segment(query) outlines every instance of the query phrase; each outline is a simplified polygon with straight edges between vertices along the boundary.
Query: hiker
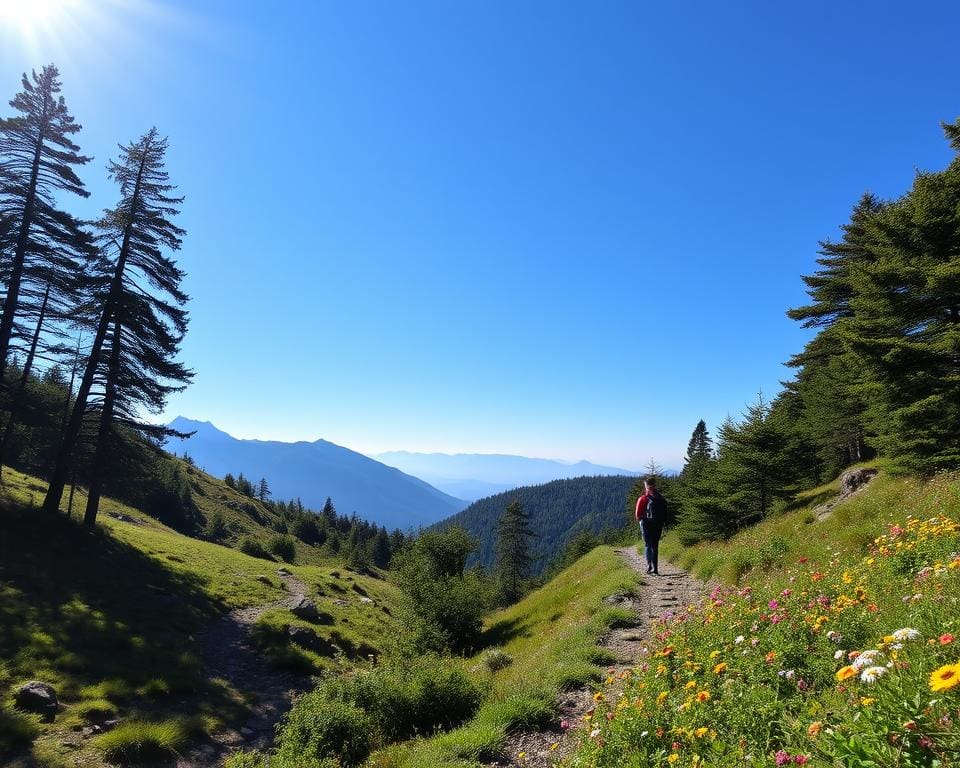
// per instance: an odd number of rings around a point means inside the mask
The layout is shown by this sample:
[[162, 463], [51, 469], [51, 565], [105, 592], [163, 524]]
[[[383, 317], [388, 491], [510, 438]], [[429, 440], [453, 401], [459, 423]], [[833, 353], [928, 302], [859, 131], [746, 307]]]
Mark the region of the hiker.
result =
[[656, 480], [653, 476], [644, 480], [645, 493], [638, 499], [635, 512], [635, 516], [640, 525], [645, 547], [645, 553], [647, 565], [647, 572], [658, 576], [658, 545], [663, 529], [666, 513], [666, 500], [656, 487]]

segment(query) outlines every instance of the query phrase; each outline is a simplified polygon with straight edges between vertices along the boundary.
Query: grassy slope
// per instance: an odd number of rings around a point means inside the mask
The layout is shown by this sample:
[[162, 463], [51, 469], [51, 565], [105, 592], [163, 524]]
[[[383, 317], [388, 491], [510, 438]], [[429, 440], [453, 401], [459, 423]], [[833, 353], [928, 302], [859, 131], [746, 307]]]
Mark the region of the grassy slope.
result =
[[[601, 730], [596, 739], [587, 739], [569, 765], [598, 768], [626, 764], [659, 764], [713, 766], [742, 765], [746, 756], [772, 766], [776, 749], [802, 756], [813, 765], [931, 765], [936, 756], [960, 747], [960, 734], [955, 727], [960, 708], [960, 686], [936, 697], [929, 676], [944, 664], [960, 663], [952, 636], [960, 632], [960, 477], [945, 474], [926, 481], [880, 474], [866, 489], [836, 506], [830, 518], [816, 523], [813, 509], [839, 492], [837, 481], [808, 492], [787, 511], [740, 533], [730, 540], [685, 548], [668, 536], [661, 549], [670, 559], [700, 575], [732, 586], [715, 592], [714, 601], [658, 628], [666, 653], [637, 671], [627, 710], [617, 710], [610, 724], [598, 719]], [[873, 686], [857, 680], [836, 682], [835, 674], [853, 651], [881, 647], [895, 665], [886, 679]], [[889, 635], [902, 626], [918, 629], [921, 638], [897, 651]], [[702, 689], [713, 695], [705, 704], [693, 698]], [[922, 747], [921, 739], [929, 738], [933, 747]]]
[[[211, 620], [228, 609], [271, 602], [281, 598], [275, 563], [246, 556], [233, 549], [183, 536], [136, 511], [105, 498], [97, 531], [89, 532], [63, 517], [45, 517], [38, 507], [45, 488], [38, 480], [5, 469], [0, 509], [0, 690], [5, 706], [14, 687], [28, 678], [49, 681], [67, 706], [53, 725], [44, 725], [32, 751], [41, 765], [72, 764], [77, 755], [92, 766], [100, 763], [87, 741], [78, 750], [61, 742], [81, 743], [71, 727], [107, 712], [124, 718], [141, 717], [156, 721], [175, 715], [188, 717], [190, 730], [207, 731], [241, 721], [247, 705], [226, 681], [206, 680], [199, 656], [198, 635]], [[351, 573], [329, 561], [324, 565], [286, 566], [303, 581], [331, 618], [330, 625], [314, 628], [358, 653], [378, 647], [394, 625], [387, 612], [397, 599], [393, 588], [381, 580]], [[210, 509], [217, 499], [231, 500], [231, 490], [198, 472], [190, 478], [204, 489], [197, 503]], [[0, 719], [0, 755], [24, 728], [23, 720], [12, 720], [8, 708]], [[331, 660], [291, 651], [285, 658], [313, 668], [334, 665]], [[285, 612], [273, 611], [263, 619], [270, 626], [281, 624]], [[238, 527], [244, 525], [243, 512], [231, 509], [231, 518]], [[120, 522], [109, 513], [125, 514], [139, 522]], [[369, 595], [378, 605], [361, 605], [359, 595]], [[347, 598], [348, 606], [336, 606], [333, 598]]]
[[495, 614], [488, 623], [484, 639], [488, 647], [500, 647], [513, 658], [513, 664], [491, 675], [482, 662], [482, 653], [464, 663], [488, 686], [488, 694], [477, 715], [466, 725], [448, 733], [391, 747], [373, 756], [370, 765], [376, 768], [411, 767], [474, 766], [477, 760], [497, 753], [509, 731], [549, 721], [553, 713], [553, 704], [560, 689], [601, 679], [600, 666], [611, 661], [607, 653], [597, 648], [597, 640], [624, 612], [604, 605], [603, 599], [617, 591], [633, 589], [638, 577], [609, 547], [599, 547], [517, 604]]

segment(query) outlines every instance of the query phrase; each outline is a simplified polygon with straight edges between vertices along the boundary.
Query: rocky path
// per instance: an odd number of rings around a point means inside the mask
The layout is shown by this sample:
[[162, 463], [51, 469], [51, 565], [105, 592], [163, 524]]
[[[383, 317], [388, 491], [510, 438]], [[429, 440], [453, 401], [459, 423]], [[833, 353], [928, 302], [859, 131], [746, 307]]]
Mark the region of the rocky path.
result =
[[[602, 646], [612, 652], [617, 660], [609, 669], [609, 674], [614, 677], [636, 664], [644, 654], [651, 621], [703, 598], [706, 594], [706, 585], [670, 563], [661, 563], [659, 576], [647, 575], [645, 560], [635, 547], [625, 547], [614, 550], [643, 577], [635, 595], [620, 594], [608, 597], [608, 603], [634, 612], [638, 618], [636, 626], [611, 630], [601, 641]], [[572, 753], [579, 740], [578, 728], [584, 723], [583, 716], [593, 705], [593, 688], [583, 688], [563, 693], [559, 705], [557, 725], [554, 729], [513, 734], [509, 737], [499, 760], [488, 764], [488, 768], [549, 768]], [[566, 732], [559, 727], [559, 722], [566, 720], [571, 726]]]
[[227, 680], [235, 690], [254, 698], [249, 718], [239, 730], [230, 729], [215, 736], [213, 740], [197, 746], [177, 761], [177, 768], [189, 768], [218, 765], [229, 752], [237, 748], [264, 749], [272, 743], [275, 725], [290, 707], [293, 698], [310, 687], [309, 677], [278, 670], [259, 654], [250, 639], [251, 629], [259, 617], [268, 610], [291, 607], [307, 595], [308, 586], [281, 567], [277, 574], [286, 589], [285, 597], [271, 603], [232, 610], [212, 623], [201, 638], [203, 656], [209, 677]]

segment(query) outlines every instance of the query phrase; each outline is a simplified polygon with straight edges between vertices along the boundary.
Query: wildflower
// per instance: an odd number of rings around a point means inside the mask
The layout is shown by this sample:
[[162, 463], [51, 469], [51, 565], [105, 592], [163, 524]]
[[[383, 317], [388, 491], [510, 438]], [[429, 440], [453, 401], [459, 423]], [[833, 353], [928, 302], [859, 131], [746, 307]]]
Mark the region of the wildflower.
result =
[[901, 628], [892, 633], [893, 639], [899, 642], [910, 641], [920, 638], [921, 634], [918, 630], [910, 628]]
[[886, 667], [880, 666], [869, 666], [862, 670], [860, 677], [861, 681], [865, 683], [874, 683], [887, 672]]
[[775, 762], [777, 766], [781, 766], [788, 765], [792, 761], [790, 755], [786, 751], [781, 749], [775, 753]]
[[812, 738], [816, 738], [820, 733], [822, 729], [823, 725], [821, 721], [815, 721], [808, 726], [807, 732], [808, 736]]
[[788, 670], [780, 670], [777, 675], [786, 679], [791, 680], [795, 677], [795, 670], [790, 669]]
[[826, 637], [833, 642], [839, 643], [842, 639], [842, 634], [834, 630], [831, 630], [826, 633]]
[[716, 674], [720, 674], [724, 672], [728, 668], [728, 664], [724, 662], [720, 662], [714, 666], [713, 671]]
[[735, 638], [734, 643], [736, 644], [740, 644], [744, 642], [745, 638], [743, 635], [739, 635]]
[[672, 752], [668, 757], [667, 759], [668, 763], [672, 764], [678, 761], [679, 760], [679, 756], [676, 752]]
[[876, 699], [871, 697], [864, 697], [860, 699], [860, 704], [865, 707], [870, 707], [875, 703]]
[[571, 724], [566, 720], [561, 720], [560, 725], [561, 730], [565, 732], [566, 731], [571, 727]]
[[656, 700], [658, 705], [662, 705], [668, 697], [668, 693], [665, 691], [661, 691], [663, 692], [659, 693]]
[[876, 665], [884, 661], [884, 656], [879, 650], [867, 650], [858, 655], [853, 661], [852, 666], [859, 672], [867, 667]]
[[777, 651], [771, 651], [766, 654], [765, 659], [766, 663], [772, 663], [777, 657]]
[[806, 764], [810, 759], [806, 756], [801, 754], [797, 754], [793, 759], [794, 763], [798, 765], [802, 765]]
[[910, 720], [903, 723], [903, 728], [906, 730], [913, 731], [917, 729], [917, 725], [914, 720]]
[[698, 738], [702, 738], [704, 736], [708, 733], [708, 728], [704, 727], [698, 727], [694, 732], [694, 736]]
[[695, 698], [698, 703], [703, 703], [710, 700], [711, 695], [708, 691], [702, 690], [697, 693]]
[[559, 746], [558, 742], [554, 742], [550, 744], [549, 750], [552, 751], [556, 750]]
[[602, 693], [598, 691], [594, 694], [593, 699], [595, 702], [599, 702], [603, 700], [604, 698]]
[[836, 660], [840, 660], [845, 654], [846, 653], [842, 650], [837, 650], [834, 654], [834, 659]]
[[856, 675], [858, 671], [857, 669], [850, 665], [847, 665], [838, 670], [835, 676], [838, 681], [844, 681]]
[[709, 659], [713, 659], [721, 655], [721, 652], [718, 650], [713, 650], [709, 655]]
[[690, 680], [685, 684], [684, 688], [688, 690], [692, 689], [698, 686], [695, 680]]
[[949, 665], [945, 665], [934, 671], [930, 676], [929, 683], [931, 690], [935, 692], [950, 690], [960, 685], [960, 663], [957, 663]]
[[945, 633], [939, 637], [939, 641], [940, 645], [947, 645], [951, 643], [955, 639], [953, 635], [949, 633]]
[[526, 752], [524, 751], [520, 751], [517, 756], [518, 760], [523, 761], [526, 759]]

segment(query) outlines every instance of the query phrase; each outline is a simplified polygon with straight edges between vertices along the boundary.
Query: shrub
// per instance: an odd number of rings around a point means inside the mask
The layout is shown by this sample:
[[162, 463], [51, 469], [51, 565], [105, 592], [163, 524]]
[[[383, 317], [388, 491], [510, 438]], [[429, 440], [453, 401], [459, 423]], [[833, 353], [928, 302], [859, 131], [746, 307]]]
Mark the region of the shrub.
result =
[[292, 766], [309, 765], [308, 761], [322, 761], [328, 759], [338, 759], [344, 768], [354, 768], [361, 765], [370, 753], [373, 743], [373, 728], [369, 718], [360, 708], [342, 701], [332, 701], [320, 692], [313, 692], [302, 697], [288, 714], [279, 735], [277, 753], [277, 763], [271, 761], [271, 766], [288, 764]]
[[238, 547], [241, 552], [250, 556], [268, 560], [272, 560], [270, 553], [264, 547], [260, 540], [252, 536], [246, 535], [240, 541]]
[[271, 537], [268, 543], [268, 547], [269, 551], [287, 563], [294, 563], [296, 552], [295, 542], [292, 536], [284, 533], [275, 535]]
[[501, 648], [492, 648], [483, 653], [482, 662], [491, 673], [495, 673], [505, 668], [513, 663], [513, 658]]
[[781, 536], [773, 536], [770, 540], [761, 545], [758, 554], [761, 569], [768, 571], [783, 564], [788, 550], [787, 542]]
[[186, 743], [188, 737], [187, 728], [182, 720], [178, 719], [154, 723], [139, 721], [132, 721], [121, 724], [111, 731], [96, 738], [95, 743], [109, 762], [120, 763], [132, 763], [158, 761], [171, 757]]
[[347, 680], [331, 681], [324, 690], [324, 696], [349, 702], [363, 709], [371, 719], [382, 742], [386, 743], [455, 727], [470, 717], [478, 709], [483, 693], [455, 661], [426, 655], [414, 660], [390, 663], [362, 672]]

